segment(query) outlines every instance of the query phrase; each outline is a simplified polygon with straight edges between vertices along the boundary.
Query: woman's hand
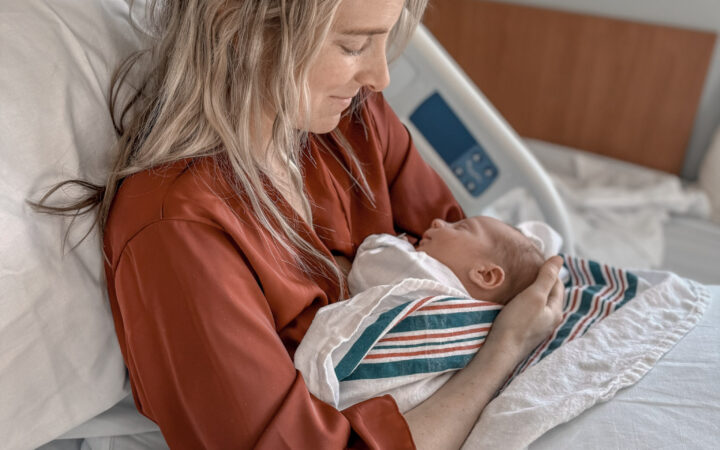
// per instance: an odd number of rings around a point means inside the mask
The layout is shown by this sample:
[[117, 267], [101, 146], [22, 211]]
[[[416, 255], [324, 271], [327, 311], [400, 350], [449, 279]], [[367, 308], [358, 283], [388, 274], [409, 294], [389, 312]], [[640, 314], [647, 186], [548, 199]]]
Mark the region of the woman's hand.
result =
[[515, 353], [518, 358], [523, 358], [545, 339], [559, 323], [562, 317], [563, 286], [557, 275], [562, 265], [562, 258], [554, 255], [541, 266], [536, 281], [510, 301], [499, 314], [485, 343]]
[[417, 448], [460, 448], [482, 411], [518, 363], [547, 336], [560, 321], [563, 295], [563, 287], [557, 276], [563, 260], [556, 256], [543, 263], [535, 282], [509, 302], [502, 310], [495, 321], [493, 327], [484, 344], [466, 367], [458, 372], [431, 397], [413, 409], [404, 413]]

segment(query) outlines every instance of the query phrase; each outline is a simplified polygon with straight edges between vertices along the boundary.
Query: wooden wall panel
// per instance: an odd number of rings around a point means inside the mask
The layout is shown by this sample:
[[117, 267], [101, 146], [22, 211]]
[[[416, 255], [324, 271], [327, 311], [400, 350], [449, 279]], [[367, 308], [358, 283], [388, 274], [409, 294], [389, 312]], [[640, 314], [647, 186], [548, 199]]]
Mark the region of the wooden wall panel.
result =
[[715, 40], [714, 34], [509, 4], [475, 0], [435, 0], [428, 9], [424, 22], [432, 32], [518, 132], [522, 135], [578, 148], [677, 174], [681, 169]]

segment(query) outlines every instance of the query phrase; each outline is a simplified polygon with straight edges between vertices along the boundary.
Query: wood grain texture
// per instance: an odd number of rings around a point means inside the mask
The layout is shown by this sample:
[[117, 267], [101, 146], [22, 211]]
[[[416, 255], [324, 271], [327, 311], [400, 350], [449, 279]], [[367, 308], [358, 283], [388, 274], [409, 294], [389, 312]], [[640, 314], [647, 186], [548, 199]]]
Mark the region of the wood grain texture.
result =
[[582, 149], [677, 174], [681, 169], [716, 37], [713, 33], [680, 29], [509, 4], [474, 0], [436, 0], [428, 9], [424, 22], [437, 38], [517, 131], [521, 135]]

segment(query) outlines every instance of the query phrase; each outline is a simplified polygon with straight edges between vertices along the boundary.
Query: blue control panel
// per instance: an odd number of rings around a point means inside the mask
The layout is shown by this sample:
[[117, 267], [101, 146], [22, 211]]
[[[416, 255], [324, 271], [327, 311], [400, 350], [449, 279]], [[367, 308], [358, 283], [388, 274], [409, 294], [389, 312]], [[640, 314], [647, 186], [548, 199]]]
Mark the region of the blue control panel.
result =
[[448, 165], [456, 177], [473, 197], [479, 197], [495, 180], [499, 174], [498, 168], [489, 157], [483, 148], [473, 137], [452, 110], [439, 93], [435, 92], [426, 99], [410, 116], [410, 120]]

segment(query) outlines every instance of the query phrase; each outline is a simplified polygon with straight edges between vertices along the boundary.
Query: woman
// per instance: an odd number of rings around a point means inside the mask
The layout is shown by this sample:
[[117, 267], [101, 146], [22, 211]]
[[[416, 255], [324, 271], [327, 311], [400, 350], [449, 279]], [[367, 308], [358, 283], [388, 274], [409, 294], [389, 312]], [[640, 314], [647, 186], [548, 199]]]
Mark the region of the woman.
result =
[[[292, 356], [318, 308], [345, 296], [344, 271], [360, 242], [371, 233], [421, 234], [436, 216], [452, 222], [464, 216], [441, 179], [418, 157], [407, 132], [378, 93], [389, 84], [386, 47], [400, 48], [424, 11], [424, 0], [169, 0], [150, 4], [157, 30], [152, 67], [141, 92], [126, 110], [135, 112], [127, 124], [119, 123], [118, 158], [107, 184], [75, 208], [99, 204], [99, 222], [104, 231], [107, 282], [118, 338], [129, 372], [136, 404], [141, 412], [158, 423], [171, 448], [320, 447], [370, 446], [382, 448], [459, 447], [481, 412], [513, 367], [550, 332], [560, 316], [561, 285], [557, 281], [558, 260], [545, 263], [536, 282], [503, 310], [485, 344], [473, 361], [427, 401], [402, 416], [390, 396], [372, 399], [340, 412], [312, 397], [292, 363]], [[119, 87], [130, 64], [121, 71]]]

